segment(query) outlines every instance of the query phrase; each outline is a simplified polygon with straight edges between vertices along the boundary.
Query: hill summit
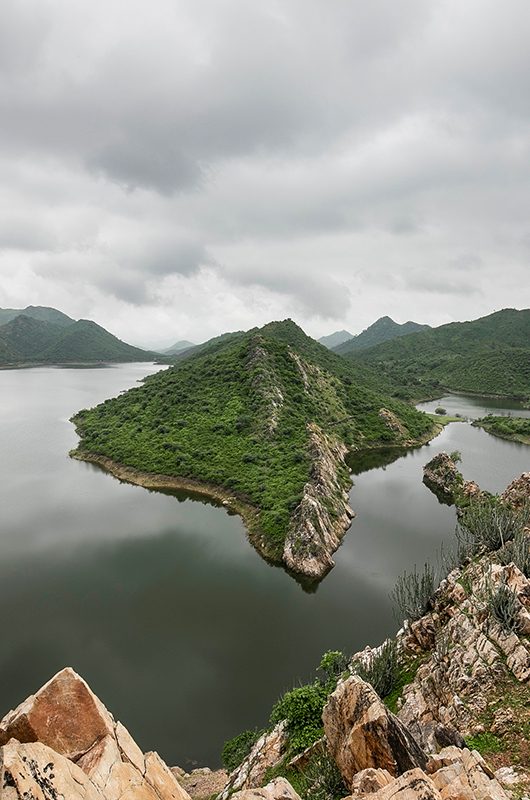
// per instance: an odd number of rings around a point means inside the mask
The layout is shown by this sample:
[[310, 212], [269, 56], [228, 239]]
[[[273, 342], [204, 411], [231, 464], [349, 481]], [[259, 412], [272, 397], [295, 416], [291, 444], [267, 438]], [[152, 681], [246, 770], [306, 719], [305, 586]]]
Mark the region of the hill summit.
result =
[[348, 503], [349, 472], [344, 461], [349, 450], [386, 445], [411, 445], [430, 435], [432, 420], [406, 404], [367, 388], [363, 372], [307, 336], [291, 319], [215, 341], [212, 345], [190, 355], [170, 369], [147, 378], [144, 385], [73, 417], [81, 439], [76, 456], [97, 463], [122, 478], [150, 487], [189, 488], [217, 498], [244, 516], [252, 542], [264, 556], [310, 578], [320, 578], [333, 566], [332, 555], [351, 522], [352, 512]]

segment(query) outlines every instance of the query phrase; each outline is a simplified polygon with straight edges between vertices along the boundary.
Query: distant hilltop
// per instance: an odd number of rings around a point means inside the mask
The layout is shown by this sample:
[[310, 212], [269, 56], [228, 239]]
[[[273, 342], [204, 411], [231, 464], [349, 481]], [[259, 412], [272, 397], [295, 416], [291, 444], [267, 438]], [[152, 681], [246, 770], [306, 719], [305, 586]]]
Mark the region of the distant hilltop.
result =
[[0, 309], [0, 367], [10, 367], [23, 366], [34, 363], [39, 364], [118, 362], [151, 361], [159, 358], [158, 354], [134, 347], [122, 341], [93, 321], [81, 319], [76, 321], [55, 308], [40, 306], [29, 306], [23, 309]]

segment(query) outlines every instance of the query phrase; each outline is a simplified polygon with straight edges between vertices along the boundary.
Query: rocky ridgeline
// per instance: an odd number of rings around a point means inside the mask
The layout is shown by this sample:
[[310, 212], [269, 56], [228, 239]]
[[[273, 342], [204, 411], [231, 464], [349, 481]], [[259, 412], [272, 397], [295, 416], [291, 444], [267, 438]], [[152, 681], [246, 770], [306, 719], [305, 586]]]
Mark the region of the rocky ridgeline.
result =
[[326, 433], [315, 423], [309, 423], [307, 427], [310, 440], [310, 451], [312, 463], [310, 480], [305, 484], [301, 501], [295, 510], [286, 535], [283, 554], [283, 562], [292, 570], [313, 579], [321, 579], [334, 565], [332, 555], [337, 549], [354, 516], [344, 484], [346, 446]]

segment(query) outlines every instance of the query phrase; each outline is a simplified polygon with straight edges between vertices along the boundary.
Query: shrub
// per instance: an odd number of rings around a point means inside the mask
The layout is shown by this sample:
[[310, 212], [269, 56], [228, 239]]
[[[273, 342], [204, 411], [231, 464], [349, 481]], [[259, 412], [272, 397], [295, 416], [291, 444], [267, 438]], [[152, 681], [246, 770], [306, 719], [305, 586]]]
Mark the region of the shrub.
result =
[[528, 514], [501, 503], [494, 497], [473, 501], [468, 507], [463, 510], [459, 520], [460, 535], [467, 540], [474, 555], [486, 551], [496, 551], [512, 540], [517, 534], [522, 533], [527, 521]]
[[402, 618], [413, 621], [422, 617], [428, 610], [430, 601], [435, 591], [435, 575], [434, 570], [427, 562], [421, 573], [416, 569], [416, 565], [411, 573], [404, 572], [398, 579], [391, 595], [395, 605]]
[[347, 656], [341, 651], [327, 651], [322, 657], [320, 664], [319, 663], [318, 671], [322, 673], [324, 677], [324, 684], [335, 684], [340, 676], [346, 671], [348, 670], [349, 660]]
[[460, 451], [459, 450], [455, 450], [450, 453], [450, 457], [453, 462], [456, 463], [460, 463], [462, 460], [462, 455]]
[[222, 751], [222, 762], [227, 771], [231, 772], [239, 766], [243, 762], [250, 752], [252, 748], [264, 731], [256, 729], [244, 731], [235, 737], [225, 742]]
[[323, 748], [322, 751], [314, 756], [304, 768], [303, 772], [298, 773], [297, 788], [299, 794], [306, 800], [338, 800], [347, 794], [347, 790], [340, 772], [335, 762]]
[[505, 582], [501, 582], [497, 588], [493, 588], [490, 583], [487, 584], [486, 593], [486, 601], [490, 612], [500, 624], [505, 631], [517, 633], [520, 629], [520, 623], [518, 615], [517, 599], [513, 590], [507, 586]]
[[435, 413], [439, 415], [446, 415], [447, 413], [446, 409], [440, 406], [439, 406], [435, 409]]
[[353, 666], [354, 671], [364, 680], [371, 684], [380, 697], [383, 698], [390, 694], [395, 687], [399, 676], [399, 666], [397, 644], [394, 639], [388, 639], [375, 653], [367, 662], [357, 661]]
[[328, 695], [327, 689], [319, 682], [297, 687], [288, 692], [277, 701], [272, 710], [270, 721], [274, 725], [282, 720], [286, 720], [289, 739], [289, 749], [292, 754], [302, 751], [319, 739], [323, 734], [322, 719], [322, 711]]

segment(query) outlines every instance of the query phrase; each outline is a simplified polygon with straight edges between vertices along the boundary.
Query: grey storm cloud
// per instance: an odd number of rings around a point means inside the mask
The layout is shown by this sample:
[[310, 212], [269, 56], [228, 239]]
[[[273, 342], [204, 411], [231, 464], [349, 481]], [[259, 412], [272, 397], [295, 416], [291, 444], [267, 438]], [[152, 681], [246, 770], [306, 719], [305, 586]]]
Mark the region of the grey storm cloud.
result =
[[108, 0], [104, 7], [85, 0], [3, 0], [0, 6], [0, 201], [5, 212], [0, 223], [0, 305], [65, 302], [65, 310], [117, 326], [119, 335], [150, 333], [155, 317], [161, 337], [194, 339], [292, 314], [317, 336], [331, 325], [360, 329], [385, 313], [403, 322], [422, 308], [422, 320], [436, 323], [490, 312], [494, 306], [530, 304], [528, 284], [530, 179], [530, 48], [530, 7], [526, 0], [458, 0], [349, 3], [338, 0], [275, 0], [261, 4], [240, 0]]

